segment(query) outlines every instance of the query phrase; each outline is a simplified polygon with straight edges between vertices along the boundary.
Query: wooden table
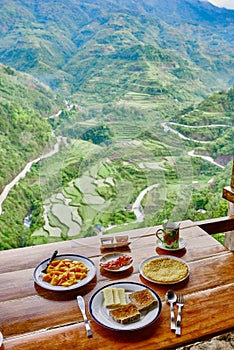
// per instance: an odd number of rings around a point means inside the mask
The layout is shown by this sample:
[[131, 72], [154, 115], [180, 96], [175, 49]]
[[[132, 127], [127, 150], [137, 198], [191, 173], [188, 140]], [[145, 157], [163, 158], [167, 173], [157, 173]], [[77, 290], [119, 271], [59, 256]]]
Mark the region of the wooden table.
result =
[[[74, 240], [40, 246], [29, 247], [0, 252], [0, 330], [5, 338], [1, 349], [11, 350], [76, 349], [140, 349], [144, 348], [155, 350], [175, 348], [232, 330], [234, 326], [234, 255], [191, 221], [184, 221], [181, 226], [181, 236], [185, 239], [187, 244], [186, 248], [173, 254], [184, 259], [189, 264], [191, 273], [187, 280], [172, 286], [176, 292], [182, 292], [185, 297], [185, 303], [182, 313], [182, 336], [177, 336], [170, 331], [169, 306], [165, 301], [165, 292], [172, 287], [148, 282], [139, 275], [139, 263], [148, 257], [168, 253], [156, 247], [155, 228], [142, 229], [128, 232], [131, 241], [129, 254], [133, 257], [133, 267], [128, 271], [119, 274], [100, 271], [99, 262], [102, 255], [100, 248], [100, 237], [96, 236], [78, 240]], [[158, 319], [151, 325], [138, 331], [122, 332], [109, 330], [99, 325], [89, 317], [94, 338], [87, 339], [84, 323], [76, 301], [76, 294], [82, 294], [86, 302], [86, 309], [91, 295], [101, 287], [115, 281], [138, 282], [151, 287], [157, 292], [162, 301], [162, 310]], [[79, 289], [64, 293], [48, 291], [35, 284], [33, 278], [33, 272], [36, 265], [41, 261], [49, 257], [56, 248], [60, 254], [67, 253], [80, 254], [92, 259], [97, 269], [96, 277], [87, 285]]]

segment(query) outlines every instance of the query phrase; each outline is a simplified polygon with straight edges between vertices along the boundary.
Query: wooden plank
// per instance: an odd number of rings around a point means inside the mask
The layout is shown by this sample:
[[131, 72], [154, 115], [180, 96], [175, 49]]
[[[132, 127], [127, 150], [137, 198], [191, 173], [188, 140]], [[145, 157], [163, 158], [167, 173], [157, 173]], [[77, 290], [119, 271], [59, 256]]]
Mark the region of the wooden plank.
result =
[[[19, 298], [25, 293], [26, 297], [35, 294], [35, 288], [33, 278], [34, 267], [32, 269], [35, 259], [37, 264], [41, 255], [40, 251], [36, 253], [33, 247], [26, 250], [12, 250], [12, 259], [8, 262], [7, 269], [11, 271], [0, 274], [0, 282], [1, 286], [0, 293], [0, 300], [8, 300], [15, 296], [15, 298]], [[208, 235], [202, 230], [196, 227], [190, 227], [189, 229], [181, 231], [181, 236], [187, 241], [187, 248], [174, 253], [170, 252], [170, 254], [184, 259], [189, 262], [218, 254], [222, 254], [229, 251], [225, 247], [220, 244], [212, 237]], [[133, 272], [138, 273], [139, 269], [139, 263], [150, 256], [168, 254], [168, 252], [156, 248], [156, 238], [154, 234], [151, 235], [144, 237], [132, 239], [131, 249], [128, 253], [133, 257], [133, 271], [129, 270], [127, 274], [117, 275], [121, 278], [126, 276], [128, 277]], [[102, 255], [99, 248], [97, 239], [95, 236], [88, 244], [83, 242], [82, 246], [88, 256], [92, 259], [96, 266], [97, 274], [97, 280], [108, 279], [113, 279], [113, 273], [105, 273], [102, 275], [99, 268], [99, 262]], [[13, 270], [16, 264], [15, 259], [22, 261], [21, 254], [24, 253], [23, 258], [25, 255], [25, 251], [30, 258], [25, 260], [21, 270]], [[92, 245], [95, 247], [97, 256], [93, 257], [87, 254], [88, 250]], [[74, 253], [74, 249], [73, 251], [67, 251], [67, 253]]]
[[229, 201], [230, 202], [234, 203], [234, 188], [231, 187], [231, 186], [227, 186], [223, 188], [223, 195], [222, 193], [223, 198]]
[[[68, 241], [47, 244], [3, 251], [0, 251], [1, 255], [0, 274], [12, 271], [23, 270], [34, 267], [42, 261], [50, 257], [55, 249], [59, 250], [59, 254], [77, 254], [89, 257], [94, 257], [103, 255], [100, 249], [100, 237], [96, 236]], [[130, 251], [138, 247], [142, 248], [143, 244], [152, 244], [156, 249], [156, 239], [155, 232], [160, 226], [153, 227], [137, 230], [127, 231], [131, 242], [131, 244], [126, 251]], [[192, 221], [188, 220], [181, 224], [181, 233], [186, 232], [185, 238], [188, 239], [192, 237], [206, 236]], [[115, 234], [105, 236], [115, 236]], [[234, 216], [233, 218], [233, 224], [234, 222]]]
[[53, 251], [57, 249], [59, 254], [76, 254], [80, 255], [87, 256], [87, 251], [89, 256], [93, 256], [100, 255], [99, 239], [96, 236], [92, 237], [74, 240], [54, 243], [29, 247], [15, 249], [3, 251], [0, 252], [1, 256], [0, 273], [3, 273], [12, 271], [23, 270], [29, 268], [35, 267], [42, 261], [49, 258], [52, 255]]
[[[129, 275], [126, 273], [121, 276], [117, 274], [107, 274], [96, 280], [83, 287], [78, 290], [62, 293], [55, 293], [36, 286], [33, 294], [20, 292], [21, 288], [20, 283], [18, 287], [20, 291], [8, 298], [6, 287], [5, 293], [1, 291], [0, 305], [1, 321], [3, 325], [3, 329], [6, 336], [9, 336], [31, 331], [37, 331], [41, 329], [60, 324], [72, 323], [80, 319], [76, 301], [76, 296], [78, 293], [84, 296], [87, 302], [96, 290], [112, 282], [128, 281], [141, 283], [154, 289], [159, 295], [164, 302], [165, 296], [168, 286], [156, 284], [149, 282], [139, 275], [139, 267], [137, 265], [134, 273]], [[182, 291], [187, 294], [196, 293], [202, 290], [216, 288], [221, 284], [227, 286], [234, 282], [234, 255], [230, 252], [220, 256], [214, 256], [204, 259], [189, 262], [190, 272], [189, 278], [185, 281], [172, 286], [175, 291]], [[29, 286], [30, 291], [33, 292], [33, 287]], [[44, 316], [50, 314], [50, 319]]]
[[[181, 231], [181, 235], [187, 242], [187, 248], [172, 254], [181, 257], [190, 265], [190, 277], [183, 282], [173, 285], [160, 285], [148, 282], [139, 273], [139, 263], [150, 256], [169, 253], [157, 248], [154, 228], [131, 232], [131, 242], [129, 254], [133, 255], [133, 267], [124, 273], [110, 273], [98, 268], [101, 255], [99, 237], [91, 237], [80, 240], [62, 242], [59, 246], [59, 251], [66, 253], [76, 253], [90, 257], [95, 263], [97, 270], [97, 276], [87, 285], [79, 289], [63, 293], [59, 293], [46, 290], [33, 283], [33, 269], [41, 260], [44, 255], [48, 257], [58, 246], [57, 244], [24, 248], [0, 253], [1, 258], [7, 266], [1, 266], [0, 281], [0, 300], [1, 330], [4, 336], [4, 349], [19, 349], [26, 350], [30, 349], [50, 350], [59, 348], [68, 350], [77, 349], [100, 348], [105, 350], [127, 348], [131, 350], [144, 348], [163, 350], [181, 346], [190, 342], [231, 329], [233, 325], [234, 303], [228, 303], [227, 311], [223, 312], [223, 300], [234, 300], [234, 255], [213, 238], [191, 222], [186, 222]], [[94, 336], [91, 340], [87, 338], [81, 314], [77, 306], [76, 297], [78, 293], [84, 296], [86, 308], [91, 296], [96, 290], [113, 282], [127, 281], [141, 283], [154, 289], [160, 297], [163, 305], [162, 312], [158, 320], [150, 326], [136, 332], [121, 333], [109, 330], [91, 321]], [[169, 331], [169, 307], [165, 300], [165, 292], [171, 287], [177, 292], [184, 292], [186, 304], [183, 310], [183, 335], [179, 338]]]
[[218, 233], [230, 231], [234, 230], [234, 216], [225, 216], [227, 217], [205, 220], [196, 222], [196, 224], [206, 232], [209, 234], [213, 234]]
[[[21, 248], [3, 251], [0, 251], [1, 255], [0, 274], [13, 271], [24, 270], [37, 266], [42, 261], [50, 257], [56, 248], [60, 254], [77, 254], [92, 258], [103, 255], [100, 249], [100, 236], [94, 236], [85, 238], [68, 241], [47, 244], [43, 245]], [[130, 252], [139, 246], [141, 249], [144, 244], [152, 244], [156, 247], [156, 239], [155, 232], [161, 226], [158, 226], [145, 229], [135, 230], [128, 232], [129, 234], [131, 244], [128, 249], [122, 251]], [[191, 220], [182, 224], [182, 230], [185, 230], [186, 225], [192, 224]], [[194, 232], [195, 235], [202, 234], [191, 229], [190, 235]], [[106, 236], [116, 236], [114, 234]]]
[[[37, 333], [29, 334], [23, 337], [18, 337], [6, 339], [4, 350], [11, 350], [15, 349], [24, 350], [44, 350], [65, 349], [67, 350], [78, 349], [82, 350], [98, 348], [105, 350], [119, 350], [125, 348], [132, 350], [145, 348], [151, 350], [161, 350], [170, 349], [194, 342], [194, 339], [201, 340], [225, 331], [233, 329], [233, 325], [234, 303], [225, 303], [225, 300], [233, 300], [234, 296], [234, 284], [228, 286], [221, 286], [215, 289], [206, 290], [185, 296], [185, 304], [182, 313], [182, 336], [178, 337], [170, 331], [169, 311], [169, 307], [164, 301], [161, 315], [158, 320], [150, 326], [136, 332], [117, 332], [106, 329], [92, 321], [91, 325], [93, 332], [93, 338], [88, 340], [83, 323], [45, 330]], [[222, 311], [225, 304], [225, 312]]]

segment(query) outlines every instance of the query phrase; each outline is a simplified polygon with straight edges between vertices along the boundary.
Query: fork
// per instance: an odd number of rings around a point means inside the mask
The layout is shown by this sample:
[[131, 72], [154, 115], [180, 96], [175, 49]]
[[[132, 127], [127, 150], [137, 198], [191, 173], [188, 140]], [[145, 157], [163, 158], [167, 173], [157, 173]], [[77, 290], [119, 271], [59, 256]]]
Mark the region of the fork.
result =
[[184, 305], [184, 299], [183, 294], [178, 294], [176, 305], [178, 306], [178, 312], [176, 324], [176, 329], [175, 334], [179, 336], [181, 335], [181, 314], [182, 308]]

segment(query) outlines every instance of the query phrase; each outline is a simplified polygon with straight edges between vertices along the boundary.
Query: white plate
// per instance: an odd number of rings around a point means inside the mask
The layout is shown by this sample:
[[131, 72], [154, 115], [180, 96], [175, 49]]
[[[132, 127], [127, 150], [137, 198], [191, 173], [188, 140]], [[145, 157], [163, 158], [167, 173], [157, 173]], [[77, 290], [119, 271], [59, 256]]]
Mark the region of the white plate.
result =
[[40, 286], [46, 289], [54, 291], [67, 291], [78, 288], [85, 285], [91, 281], [94, 277], [96, 274], [96, 268], [93, 262], [88, 258], [83, 256], [72, 254], [66, 254], [62, 255], [57, 255], [55, 259], [56, 260], [69, 259], [79, 261], [83, 263], [87, 266], [89, 270], [86, 278], [85, 278], [77, 283], [72, 285], [68, 287], [62, 286], [55, 286], [50, 284], [50, 283], [43, 281], [42, 277], [44, 275], [41, 271], [46, 267], [48, 262], [50, 258], [47, 259], [43, 261], [35, 268], [34, 273], [34, 281]]
[[[108, 253], [102, 256], [102, 258], [100, 260], [100, 265], [109, 261], [114, 260], [115, 260], [121, 256], [126, 256], [130, 257], [129, 255], [121, 253], [122, 252], [114, 252], [112, 253]], [[127, 270], [132, 266], [133, 262], [131, 262], [131, 263], [125, 266], [120, 267], [118, 270], [109, 269], [105, 267], [101, 267], [107, 271], [114, 272], [121, 272]]]
[[[139, 269], [141, 275], [147, 280], [153, 283], [162, 284], [162, 285], [165, 284], [165, 285], [170, 284], [175, 284], [181, 282], [186, 279], [189, 275], [190, 274], [190, 270], [188, 264], [182, 259], [174, 256], [166, 255], [158, 255], [160, 256], [155, 256], [148, 258], [145, 260], [141, 262]], [[156, 259], [159, 258], [168, 258], [182, 262], [187, 266], [188, 270], [188, 272], [186, 276], [182, 278], [178, 281], [174, 282], [169, 282], [165, 283], [154, 280], [146, 276], [143, 271], [143, 268], [146, 263], [152, 260]]]
[[[116, 283], [110, 284], [103, 287], [97, 291], [92, 296], [89, 302], [89, 311], [93, 319], [100, 325], [113, 330], [122, 331], [130, 331], [140, 329], [149, 325], [156, 320], [159, 316], [161, 312], [162, 307], [162, 303], [160, 298], [156, 292], [150, 288], [144, 285], [139, 283], [127, 282], [118, 282]], [[127, 302], [130, 302], [128, 295], [133, 292], [141, 290], [146, 288], [150, 290], [153, 295], [158, 301], [158, 305], [153, 309], [149, 311], [145, 314], [142, 314], [140, 320], [132, 323], [126, 324], [121, 324], [113, 320], [109, 313], [109, 309], [105, 307], [103, 294], [102, 291], [107, 287], [120, 288], [124, 288], [126, 294]]]
[[161, 249], [169, 251], [177, 251], [182, 249], [186, 247], [186, 241], [182, 238], [180, 238], [179, 241], [179, 247], [177, 248], [170, 248], [164, 247], [162, 242], [158, 239], [156, 242], [156, 245]]

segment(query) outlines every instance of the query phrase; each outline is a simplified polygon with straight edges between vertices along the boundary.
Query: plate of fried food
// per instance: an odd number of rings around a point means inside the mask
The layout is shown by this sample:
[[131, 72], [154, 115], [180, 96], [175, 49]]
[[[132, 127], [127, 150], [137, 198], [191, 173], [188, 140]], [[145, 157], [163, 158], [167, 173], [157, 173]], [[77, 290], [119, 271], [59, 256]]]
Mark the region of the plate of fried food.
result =
[[93, 319], [100, 325], [113, 330], [122, 331], [130, 331], [143, 328], [149, 325], [157, 319], [161, 313], [162, 305], [161, 299], [155, 291], [143, 284], [131, 282], [117, 282], [108, 285], [101, 288], [92, 295], [89, 302], [89, 311]]
[[[34, 271], [34, 281], [40, 286], [46, 289], [54, 291], [66, 291], [78, 288], [85, 285], [91, 281], [95, 277], [96, 273], [96, 268], [94, 263], [88, 258], [80, 255], [70, 254], [57, 255], [57, 256], [48, 266], [49, 258], [45, 260], [38, 264]], [[46, 273], [43, 272], [47, 265]]]
[[190, 275], [190, 270], [188, 264], [182, 259], [174, 256], [166, 255], [161, 255], [157, 256], [150, 257], [143, 261], [140, 265], [139, 269], [142, 276], [147, 280], [154, 283], [163, 284], [173, 284], [178, 283], [186, 279]]
[[124, 254], [120, 252], [115, 252], [111, 253], [108, 253], [102, 256], [102, 257], [100, 260], [100, 267], [105, 270], [107, 271], [114, 272], [122, 272], [128, 269], [132, 266], [132, 257], [126, 254]]

